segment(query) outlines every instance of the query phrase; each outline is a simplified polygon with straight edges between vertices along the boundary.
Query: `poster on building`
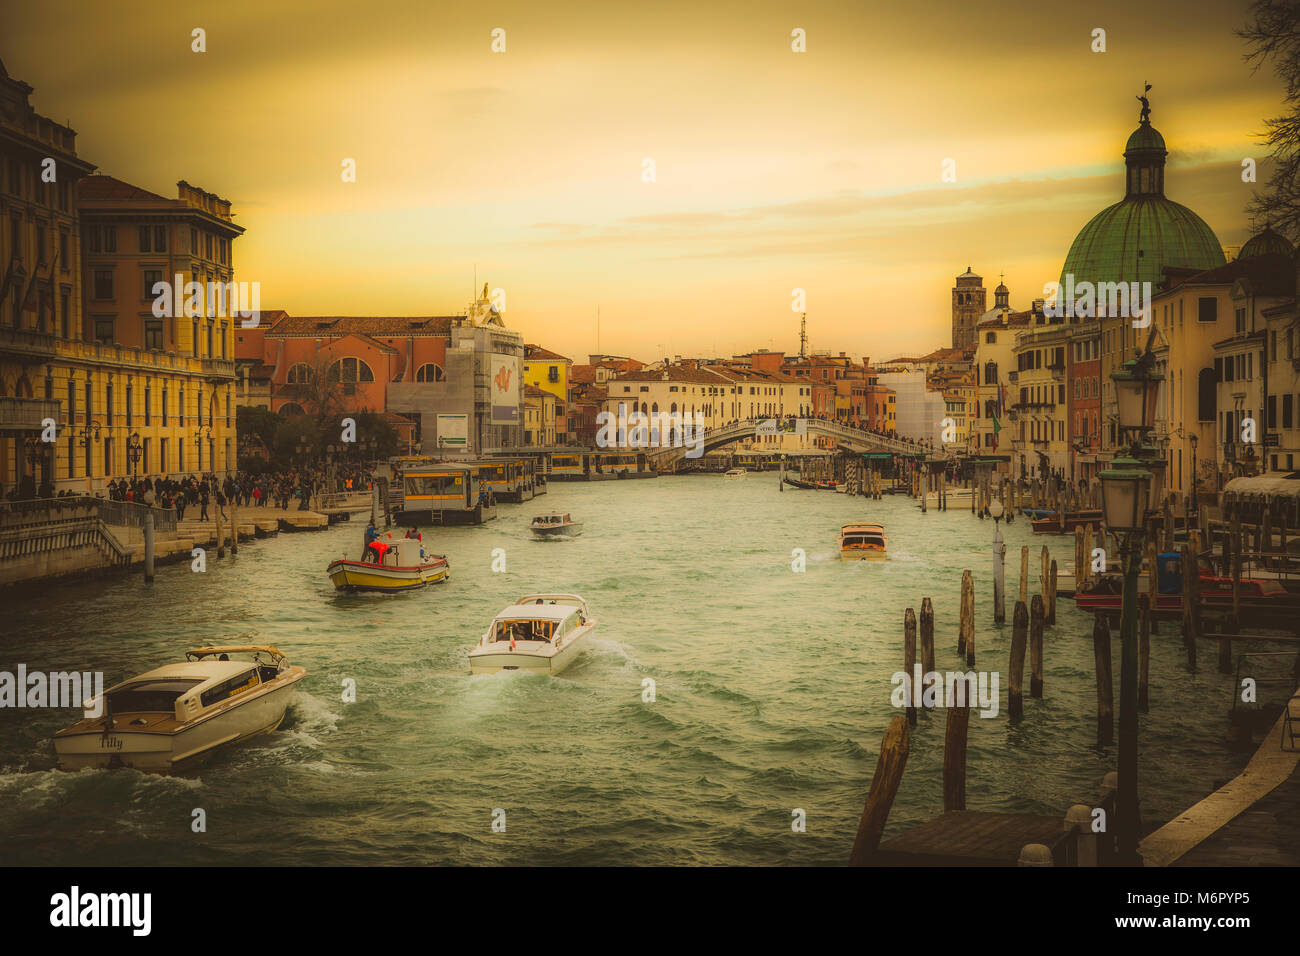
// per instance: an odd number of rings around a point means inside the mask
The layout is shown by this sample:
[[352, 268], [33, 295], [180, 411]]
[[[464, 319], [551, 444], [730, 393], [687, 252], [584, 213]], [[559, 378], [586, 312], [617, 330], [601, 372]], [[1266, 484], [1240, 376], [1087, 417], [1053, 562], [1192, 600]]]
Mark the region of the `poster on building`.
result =
[[807, 419], [769, 419], [758, 421], [754, 432], [758, 436], [774, 436], [780, 434], [807, 435]]
[[437, 419], [437, 443], [439, 448], [460, 449], [468, 449], [468, 414], [438, 414]]
[[517, 424], [519, 420], [519, 397], [521, 389], [518, 357], [499, 354], [491, 354], [490, 361], [491, 424]]

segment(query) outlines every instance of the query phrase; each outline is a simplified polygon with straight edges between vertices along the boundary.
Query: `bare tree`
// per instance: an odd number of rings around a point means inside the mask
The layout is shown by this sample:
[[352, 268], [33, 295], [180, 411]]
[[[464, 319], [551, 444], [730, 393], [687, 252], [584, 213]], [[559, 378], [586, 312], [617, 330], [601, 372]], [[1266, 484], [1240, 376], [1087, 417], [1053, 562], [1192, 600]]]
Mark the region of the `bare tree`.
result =
[[1300, 0], [1255, 0], [1251, 8], [1251, 21], [1236, 33], [1250, 46], [1244, 58], [1257, 71], [1268, 63], [1285, 86], [1284, 113], [1266, 120], [1261, 142], [1269, 149], [1274, 166], [1269, 176], [1256, 192], [1246, 210], [1257, 221], [1269, 223], [1277, 230], [1293, 240], [1300, 240]]

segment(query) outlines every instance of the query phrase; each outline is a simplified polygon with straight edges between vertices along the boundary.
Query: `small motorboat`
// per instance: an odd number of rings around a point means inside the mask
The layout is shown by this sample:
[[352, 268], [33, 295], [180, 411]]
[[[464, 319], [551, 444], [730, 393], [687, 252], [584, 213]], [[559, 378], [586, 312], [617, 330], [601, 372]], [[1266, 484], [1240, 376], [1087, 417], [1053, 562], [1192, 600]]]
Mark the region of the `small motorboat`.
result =
[[746, 478], [748, 472], [743, 468], [733, 468], [726, 471], [723, 476], [724, 479], [733, 480], [742, 480]]
[[845, 561], [861, 560], [882, 561], [887, 559], [887, 538], [882, 525], [873, 523], [850, 523], [842, 527], [839, 540], [841, 559]]
[[556, 675], [565, 669], [578, 654], [585, 641], [594, 630], [597, 622], [590, 617], [585, 601], [576, 594], [526, 594], [497, 614], [477, 645], [469, 653], [470, 671], [474, 674], [521, 670], [533, 673]]
[[582, 533], [583, 523], [574, 521], [568, 513], [556, 512], [549, 512], [535, 517], [530, 525], [530, 529], [535, 536], [542, 539], [566, 537], [574, 537]]
[[1045, 534], [1072, 534], [1076, 528], [1091, 525], [1099, 529], [1102, 522], [1102, 513], [1100, 509], [1066, 512], [1062, 513], [1054, 511], [1045, 512], [1041, 509], [1026, 509], [1024, 513], [1030, 515], [1034, 533]]
[[[296, 685], [307, 673], [303, 667], [288, 665], [284, 654], [272, 645], [205, 646], [187, 652], [185, 661], [156, 668], [107, 689], [101, 696], [84, 702], [86, 711], [100, 715], [85, 718], [55, 734], [54, 745], [62, 769], [129, 767], [146, 772], [167, 773], [199, 765], [219, 748], [274, 731], [282, 721]], [[252, 655], [250, 660], [233, 660], [230, 655]]]
[[342, 591], [392, 592], [410, 590], [447, 580], [449, 576], [449, 565], [445, 556], [428, 553], [419, 539], [411, 538], [391, 539], [391, 533], [375, 540], [364, 552], [362, 560], [336, 559], [328, 565], [327, 572], [336, 589]]

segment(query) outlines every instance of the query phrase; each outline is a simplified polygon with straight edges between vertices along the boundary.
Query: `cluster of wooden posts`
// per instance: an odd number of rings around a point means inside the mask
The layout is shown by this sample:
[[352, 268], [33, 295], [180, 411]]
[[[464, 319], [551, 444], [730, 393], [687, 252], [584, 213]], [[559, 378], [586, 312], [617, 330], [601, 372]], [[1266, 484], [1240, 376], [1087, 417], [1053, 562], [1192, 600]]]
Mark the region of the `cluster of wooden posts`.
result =
[[[1023, 719], [1023, 684], [1026, 650], [1030, 660], [1030, 697], [1044, 697], [1043, 629], [1055, 623], [1056, 563], [1044, 545], [1041, 557], [1040, 593], [1029, 594], [1029, 548], [1022, 547], [1019, 597], [1014, 606], [1009, 666], [1008, 697], [1009, 718], [1015, 722]], [[878, 846], [907, 761], [910, 743], [909, 727], [917, 725], [917, 702], [911, 698], [910, 683], [905, 713], [893, 719], [882, 740], [878, 763], [861, 819], [851, 859], [854, 865], [866, 863]], [[967, 699], [961, 707], [953, 700], [944, 700], [946, 720], [944, 739], [943, 788], [944, 812], [966, 809], [966, 756], [970, 711], [977, 702]], [[904, 611], [903, 670], [911, 680], [919, 656], [923, 675], [936, 674], [933, 603], [928, 596], [922, 599], [919, 619], [911, 606]], [[970, 670], [976, 665], [975, 591], [972, 571], [963, 570], [956, 652]], [[995, 603], [995, 620], [1001, 622], [1005, 618], [998, 616]]]

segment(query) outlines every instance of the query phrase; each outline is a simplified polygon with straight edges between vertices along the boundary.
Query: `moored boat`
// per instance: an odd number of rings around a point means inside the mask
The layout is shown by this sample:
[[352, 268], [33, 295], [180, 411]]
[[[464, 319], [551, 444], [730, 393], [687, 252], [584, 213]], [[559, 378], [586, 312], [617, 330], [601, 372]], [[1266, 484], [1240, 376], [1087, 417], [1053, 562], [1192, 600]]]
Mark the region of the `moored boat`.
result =
[[[282, 720], [296, 685], [307, 673], [303, 667], [288, 665], [284, 654], [274, 646], [258, 645], [205, 646], [187, 652], [186, 661], [156, 668], [107, 689], [100, 697], [86, 701], [86, 711], [98, 713], [57, 732], [53, 741], [62, 769], [129, 767], [146, 772], [167, 773], [199, 765], [218, 749], [276, 730]], [[230, 660], [232, 654], [252, 655], [250, 660]]]
[[723, 476], [725, 479], [732, 480], [742, 480], [746, 478], [747, 474], [746, 469], [742, 468], [733, 468], [726, 471]]
[[476, 646], [469, 653], [470, 671], [474, 674], [516, 671], [556, 675], [570, 665], [596, 626], [596, 621], [590, 617], [585, 600], [575, 594], [526, 594], [496, 615]]
[[852, 523], [842, 526], [839, 538], [841, 560], [847, 561], [858, 560], [883, 561], [887, 559], [887, 539], [882, 525], [874, 523]]
[[384, 540], [380, 538], [367, 547], [362, 560], [336, 559], [328, 565], [327, 572], [336, 590], [382, 592], [411, 590], [447, 580], [449, 576], [449, 565], [445, 557], [426, 552], [421, 541], [414, 538]]
[[566, 537], [574, 537], [582, 533], [583, 523], [572, 519], [570, 513], [556, 512], [548, 512], [535, 517], [530, 525], [530, 529], [535, 536], [542, 539]]
[[[1071, 533], [1077, 528], [1091, 525], [1100, 528], [1102, 520], [1102, 513], [1100, 509], [1065, 512], [1048, 512], [1040, 517], [1031, 518], [1034, 533], [1058, 534]], [[1037, 509], [1027, 509], [1024, 513], [1029, 514]]]

